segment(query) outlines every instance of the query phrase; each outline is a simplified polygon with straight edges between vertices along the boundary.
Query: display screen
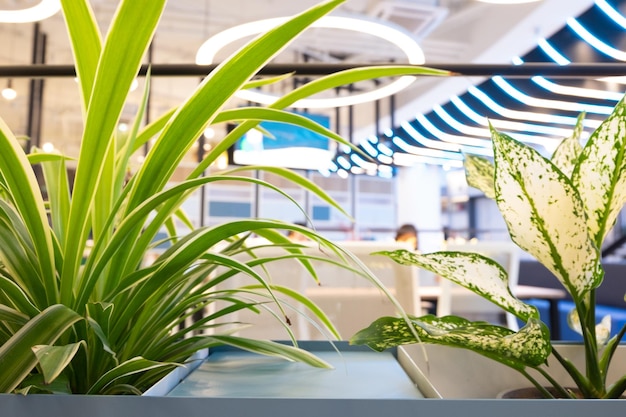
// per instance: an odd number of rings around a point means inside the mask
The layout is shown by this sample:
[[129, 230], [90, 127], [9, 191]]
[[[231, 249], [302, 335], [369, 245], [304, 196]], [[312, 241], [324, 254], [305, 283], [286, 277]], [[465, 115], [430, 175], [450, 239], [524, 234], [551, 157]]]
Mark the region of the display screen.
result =
[[[260, 130], [255, 129], [251, 130], [243, 137], [239, 139], [231, 149], [231, 163], [238, 165], [267, 165], [298, 169], [312, 170], [327, 169], [335, 155], [336, 143], [327, 137], [299, 126], [283, 123], [264, 121], [259, 124]], [[330, 119], [327, 115], [318, 114], [293, 112], [309, 118], [325, 127], [330, 129]], [[273, 136], [262, 134], [263, 130]]]

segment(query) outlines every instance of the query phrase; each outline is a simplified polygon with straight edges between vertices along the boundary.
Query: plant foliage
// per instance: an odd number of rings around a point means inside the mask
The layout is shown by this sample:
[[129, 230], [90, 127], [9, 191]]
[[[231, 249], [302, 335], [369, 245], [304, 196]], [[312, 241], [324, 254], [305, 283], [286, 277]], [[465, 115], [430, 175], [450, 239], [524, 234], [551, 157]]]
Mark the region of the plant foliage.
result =
[[[495, 200], [508, 228], [511, 239], [522, 249], [532, 255], [555, 275], [573, 299], [575, 306], [569, 321], [583, 336], [586, 363], [584, 369], [578, 369], [553, 346], [546, 326], [539, 321], [536, 309], [515, 298], [509, 291], [507, 273], [493, 261], [478, 254], [455, 252], [441, 252], [423, 255], [402, 251], [384, 253], [402, 264], [415, 265], [427, 269], [484, 297], [521, 319], [526, 325], [517, 332], [484, 322], [473, 323], [457, 317], [411, 317], [408, 322], [401, 318], [382, 318], [358, 333], [350, 341], [355, 344], [366, 344], [377, 350], [418, 341], [442, 344], [470, 349], [520, 371], [547, 396], [552, 396], [527, 370], [535, 369], [554, 385], [560, 395], [570, 397], [575, 395], [556, 382], [545, 363], [551, 352], [570, 375], [585, 398], [619, 398], [626, 389], [626, 374], [609, 385], [606, 380], [612, 357], [625, 332], [626, 326], [610, 339], [610, 320], [607, 316], [598, 322], [595, 313], [595, 290], [604, 279], [600, 249], [607, 234], [613, 226], [626, 200], [626, 104], [624, 100], [617, 104], [612, 113], [591, 135], [583, 147], [580, 142], [584, 114], [579, 117], [573, 135], [562, 142], [549, 160], [535, 150], [491, 128], [495, 161], [469, 155], [465, 160], [467, 182]], [[406, 331], [415, 327], [416, 332]]]
[[[187, 100], [146, 127], [141, 125], [149, 93], [147, 88], [130, 134], [122, 135], [116, 130], [127, 96], [166, 5], [166, 0], [122, 0], [103, 38], [88, 0], [61, 0], [63, 12], [71, 42], [81, 97], [84, 128], [73, 184], [69, 182], [65, 156], [36, 151], [27, 156], [17, 138], [0, 118], [0, 355], [0, 391], [108, 394], [139, 393], [198, 349], [224, 344], [320, 366], [328, 365], [295, 346], [222, 334], [211, 323], [241, 309], [260, 310], [247, 296], [252, 292], [262, 294], [286, 315], [285, 308], [278, 295], [303, 303], [336, 334], [336, 330], [320, 310], [297, 292], [273, 286], [252, 267], [278, 258], [255, 259], [245, 262], [234, 256], [246, 250], [245, 237], [256, 233], [298, 260], [316, 276], [306, 255], [282, 235], [280, 229], [294, 229], [348, 261], [350, 255], [310, 229], [270, 219], [244, 219], [219, 225], [179, 230], [176, 219], [191, 227], [180, 208], [187, 196], [204, 185], [218, 181], [244, 181], [273, 189], [291, 198], [281, 190], [259, 179], [237, 175], [237, 169], [204, 175], [205, 171], [237, 138], [263, 120], [297, 124], [350, 146], [344, 139], [305, 118], [281, 110], [302, 97], [364, 79], [405, 74], [439, 75], [445, 72], [410, 66], [395, 66], [357, 69], [329, 75], [292, 91], [266, 108], [224, 109], [227, 103], [239, 89], [258, 84], [253, 78], [258, 71], [313, 22], [336, 8], [343, 0], [331, 0], [307, 10], [273, 29], [258, 36], [209, 73]], [[184, 181], [173, 184], [172, 174], [207, 125], [235, 121], [239, 125], [212, 149]], [[342, 210], [325, 192], [305, 178], [287, 170], [273, 167], [256, 167], [281, 176]], [[221, 292], [217, 286], [238, 274], [246, 274], [257, 282], [257, 286]], [[145, 261], [159, 231], [167, 229], [169, 247], [148, 266]], [[227, 305], [183, 329], [181, 322], [220, 300]], [[150, 140], [154, 140], [142, 164], [135, 171], [129, 160]], [[42, 193], [32, 164], [41, 165], [47, 194]], [[379, 286], [375, 277], [361, 272]]]

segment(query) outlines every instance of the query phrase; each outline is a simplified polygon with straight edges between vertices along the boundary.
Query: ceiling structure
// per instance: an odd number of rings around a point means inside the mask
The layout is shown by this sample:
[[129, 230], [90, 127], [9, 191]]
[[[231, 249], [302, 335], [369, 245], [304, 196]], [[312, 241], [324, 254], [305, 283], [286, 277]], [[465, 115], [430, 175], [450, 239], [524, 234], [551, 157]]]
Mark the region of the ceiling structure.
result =
[[[585, 112], [583, 140], [611, 113], [611, 110], [624, 94], [624, 77], [551, 77], [537, 74], [531, 77], [510, 77], [496, 76], [467, 85], [458, 91], [450, 94], [445, 102], [431, 104], [423, 111], [400, 120], [392, 128], [361, 142], [361, 146], [371, 157], [397, 165], [408, 165], [422, 161], [458, 167], [462, 166], [463, 152], [490, 157], [492, 152], [488, 127], [489, 123], [500, 131], [529, 144], [549, 157], [562, 139], [571, 135], [578, 116]], [[626, 2], [599, 0], [580, 13], [567, 18], [562, 28], [550, 36], [534, 38], [537, 45], [524, 54], [510, 54], [511, 62], [516, 65], [543, 63], [566, 67], [571, 64], [622, 63], [626, 58]], [[342, 169], [351, 169], [354, 156], [348, 153], [339, 159]]]
[[[489, 141], [485, 127], [475, 120], [466, 120], [475, 111], [481, 119], [509, 120], [521, 125], [521, 121], [499, 113], [486, 104], [494, 91], [526, 87], [536, 96], [547, 94], [536, 80], [485, 79], [476, 77], [454, 77], [443, 79], [423, 76], [392, 99], [355, 106], [351, 109], [327, 110], [333, 119], [335, 129], [378, 159], [380, 168], [423, 162], [457, 163], [461, 150], [489, 149]], [[368, 19], [378, 19], [400, 27], [416, 39], [424, 51], [427, 65], [462, 63], [509, 64], [514, 57], [521, 57], [526, 61], [549, 62], [545, 53], [537, 52], [537, 43], [557, 34], [568, 43], [581, 37], [572, 34], [566, 19], [582, 15], [589, 8], [595, 10], [590, 18], [581, 20], [589, 25], [608, 15], [590, 0], [544, 0], [530, 4], [504, 5], [485, 4], [475, 0], [347, 0], [338, 12]], [[198, 49], [206, 39], [225, 29], [248, 21], [294, 14], [314, 4], [316, 0], [170, 0], [146, 61], [156, 64], [193, 64]], [[304, 35], [277, 58], [276, 62], [377, 63], [406, 61], [400, 50], [373, 36], [319, 28]], [[48, 142], [68, 155], [77, 155], [82, 123], [77, 89], [71, 76], [44, 79], [41, 144]], [[45, 63], [58, 65], [71, 64], [72, 58], [62, 17], [56, 15], [37, 24], [0, 24], [3, 47], [0, 51], [0, 65], [24, 65], [32, 62], [34, 32], [46, 34]], [[154, 77], [149, 118], [154, 118], [183, 101], [199, 81], [198, 77]], [[17, 134], [27, 134], [30, 79], [17, 77], [11, 81], [19, 96], [13, 101], [0, 100], [0, 115]], [[99, 24], [105, 30], [117, 4], [117, 0], [91, 0]], [[601, 20], [602, 36], [619, 50], [625, 50], [623, 38], [624, 28]], [[351, 155], [345, 153], [333, 169], [345, 174], [367, 172]], [[141, 93], [142, 79], [128, 106], [121, 122], [130, 121], [134, 116]], [[25, 7], [37, 0], [0, 0], [0, 10]], [[597, 0], [607, 4], [620, 15], [626, 12], [626, 2], [619, 0]], [[585, 58], [582, 62], [612, 61], [587, 49], [580, 52]], [[572, 127], [569, 122], [548, 134], [541, 133], [541, 137], [561, 137]], [[515, 97], [499, 104], [513, 111], [522, 111], [528, 104], [511, 103]], [[584, 83], [602, 91], [616, 87], [585, 78]], [[583, 80], [566, 81], [565, 86], [579, 86]], [[391, 171], [375, 168], [373, 173], [383, 174]], [[437, 159], [422, 158], [424, 151]], [[562, 50], [582, 48], [572, 46], [558, 47]], [[588, 126], [592, 126], [595, 117], [592, 112]], [[219, 140], [223, 133], [218, 130], [214, 140]], [[469, 145], [458, 144], [460, 140], [468, 141]], [[416, 132], [420, 140], [410, 136]], [[367, 89], [369, 84], [357, 87]], [[612, 30], [614, 35], [603, 34]]]

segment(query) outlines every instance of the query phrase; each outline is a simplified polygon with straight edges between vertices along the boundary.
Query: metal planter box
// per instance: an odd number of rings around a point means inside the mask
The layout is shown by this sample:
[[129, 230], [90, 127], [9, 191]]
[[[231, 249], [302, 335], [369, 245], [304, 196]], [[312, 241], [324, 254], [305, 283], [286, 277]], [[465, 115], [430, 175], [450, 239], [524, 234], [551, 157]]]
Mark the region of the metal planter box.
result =
[[168, 380], [169, 387], [145, 396], [0, 395], [0, 415], [9, 417], [82, 417], [127, 416], [140, 417], [253, 416], [270, 417], [334, 417], [427, 416], [431, 417], [459, 415], [526, 417], [531, 413], [543, 416], [560, 416], [566, 414], [570, 417], [585, 416], [600, 412], [609, 415], [622, 415], [626, 403], [620, 400], [549, 400], [425, 399], [411, 378], [417, 371], [410, 360], [397, 361], [396, 350], [378, 354], [365, 349], [351, 347], [343, 342], [336, 344], [339, 353], [327, 342], [302, 342], [302, 346], [323, 357], [335, 366], [334, 370], [314, 369], [303, 365], [225, 348], [212, 350], [206, 359], [186, 376], [173, 375], [174, 383]]

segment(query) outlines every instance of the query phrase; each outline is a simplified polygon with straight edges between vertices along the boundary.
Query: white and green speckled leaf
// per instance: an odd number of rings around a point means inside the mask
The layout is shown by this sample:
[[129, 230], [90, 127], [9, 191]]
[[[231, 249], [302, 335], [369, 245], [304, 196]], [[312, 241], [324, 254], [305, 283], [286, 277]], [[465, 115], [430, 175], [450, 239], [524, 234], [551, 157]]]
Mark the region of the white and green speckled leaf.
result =
[[477, 253], [461, 252], [439, 252], [427, 254], [418, 254], [414, 252], [405, 250], [379, 252], [404, 265], [415, 265], [427, 270], [458, 284], [489, 300], [507, 311], [512, 313], [524, 321], [540, 317], [536, 308], [519, 300], [512, 294], [508, 285], [508, 277], [506, 271], [495, 261]]
[[555, 275], [575, 299], [579, 299], [590, 290], [598, 286], [602, 278], [599, 251], [590, 236], [583, 204], [571, 181], [553, 164], [533, 149], [499, 132], [492, 128], [496, 173], [495, 179], [496, 199], [499, 209], [508, 227], [511, 238], [520, 247], [532, 255]]
[[473, 155], [467, 154], [464, 159], [464, 167], [467, 181], [469, 185], [482, 191], [487, 198], [495, 199], [494, 180], [494, 166], [492, 162], [485, 158]]
[[556, 149], [551, 158], [551, 161], [566, 175], [570, 178], [581, 152], [582, 154], [583, 147], [580, 142], [580, 138], [583, 130], [584, 125], [583, 124], [585, 113], [583, 112], [578, 116], [576, 125], [572, 134], [570, 137], [563, 140]]
[[407, 321], [401, 318], [387, 317], [379, 318], [368, 327], [359, 331], [350, 340], [351, 345], [366, 345], [377, 351], [401, 345], [417, 343], [416, 333], [419, 337], [421, 342], [450, 346], [468, 349], [520, 370], [526, 367], [535, 367], [544, 363], [551, 352], [549, 332], [545, 325], [538, 320], [532, 319], [518, 333], [509, 329], [484, 322], [472, 322], [456, 316], [437, 317], [432, 315], [410, 319], [415, 331], [411, 330]]
[[603, 240], [614, 224], [617, 216], [626, 201], [626, 159], [624, 154], [626, 145], [626, 105], [623, 100], [615, 108], [613, 112], [590, 137], [572, 174], [572, 181], [580, 194], [589, 217], [588, 223], [590, 232], [597, 246], [601, 246]]
[[[600, 346], [604, 346], [608, 341], [611, 335], [611, 325], [612, 323], [610, 315], [605, 315], [600, 322], [595, 326], [596, 343]], [[570, 328], [582, 336], [583, 334], [582, 326], [580, 320], [577, 309], [572, 309], [567, 316], [567, 322]]]

